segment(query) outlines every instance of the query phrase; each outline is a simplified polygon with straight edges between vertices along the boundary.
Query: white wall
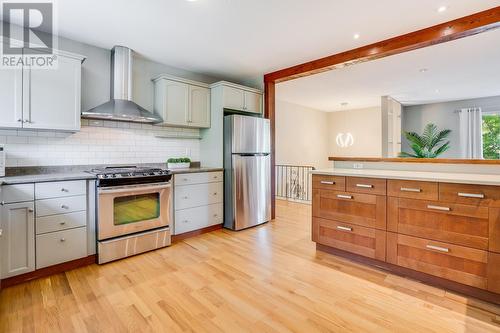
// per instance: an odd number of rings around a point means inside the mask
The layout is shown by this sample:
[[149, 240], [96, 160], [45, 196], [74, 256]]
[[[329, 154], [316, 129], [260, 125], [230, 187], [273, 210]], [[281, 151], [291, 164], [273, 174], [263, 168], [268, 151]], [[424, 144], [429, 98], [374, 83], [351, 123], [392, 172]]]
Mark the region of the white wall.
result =
[[276, 164], [284, 164], [301, 166], [308, 165], [318, 168], [325, 168], [329, 166], [328, 157], [328, 114], [325, 112], [290, 103], [284, 101], [276, 100], [276, 128], [275, 132], [276, 152]]
[[[82, 120], [81, 132], [73, 133], [48, 131], [0, 130], [0, 143], [5, 143], [6, 167], [28, 166], [67, 165], [163, 163], [170, 157], [188, 156], [194, 161], [199, 161], [199, 139], [186, 139], [186, 137], [199, 137], [199, 130], [162, 127], [153, 127], [153, 125], [122, 122], [94, 120]], [[171, 135], [185, 137], [182, 139], [157, 138], [157, 135]]]
[[[328, 113], [329, 133], [329, 156], [356, 157], [382, 157], [382, 128], [381, 107], [367, 108], [333, 112]], [[339, 147], [336, 143], [336, 136], [340, 133], [351, 133], [354, 138], [354, 144], [349, 147]]]
[[[437, 103], [409, 106], [403, 107], [402, 120], [402, 131], [410, 132], [411, 130], [420, 134], [428, 123], [433, 123], [437, 125], [439, 129], [452, 129], [449, 137], [450, 143], [450, 149], [441, 155], [442, 158], [461, 158], [459, 120], [459, 116], [455, 111], [462, 108], [475, 107], [481, 107], [485, 112], [490, 111], [500, 110], [500, 95], [493, 97], [489, 97], [465, 100]], [[403, 134], [402, 143], [402, 151], [411, 152], [408, 143]]]

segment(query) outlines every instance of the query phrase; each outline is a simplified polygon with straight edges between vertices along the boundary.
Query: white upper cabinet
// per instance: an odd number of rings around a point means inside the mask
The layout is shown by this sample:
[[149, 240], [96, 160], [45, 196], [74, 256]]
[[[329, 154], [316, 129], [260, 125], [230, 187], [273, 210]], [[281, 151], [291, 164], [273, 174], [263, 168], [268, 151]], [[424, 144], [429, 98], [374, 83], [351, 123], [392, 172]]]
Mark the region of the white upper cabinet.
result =
[[154, 111], [163, 118], [163, 122], [159, 125], [170, 126], [202, 128], [210, 128], [210, 92], [208, 85], [201, 83], [174, 77], [165, 75], [161, 75], [153, 80], [155, 84]]
[[245, 101], [244, 90], [227, 86], [225, 86], [223, 90], [224, 100], [224, 107], [228, 109], [239, 110], [243, 110], [244, 108]]
[[33, 129], [45, 129], [75, 131], [80, 130], [81, 96], [81, 59], [77, 59], [58, 55], [58, 65], [57, 69], [33, 69], [27, 66], [23, 70], [24, 83], [23, 106], [23, 116], [24, 120], [23, 127]]
[[84, 58], [80, 56], [60, 51], [53, 50], [57, 57], [58, 63], [56, 67], [51, 69], [35, 69], [26, 65], [21, 69], [6, 69], [0, 70], [0, 120], [0, 127], [75, 131], [80, 130], [81, 97], [81, 64]]
[[262, 93], [255, 89], [226, 82], [220, 82], [213, 85], [212, 87], [223, 86], [223, 108], [228, 109], [234, 110], [262, 114]]
[[189, 105], [189, 87], [187, 84], [174, 81], [166, 80], [164, 83], [163, 95], [162, 97], [164, 105], [162, 109], [163, 111], [161, 115], [165, 123], [171, 125], [185, 125], [188, 119]]
[[22, 69], [2, 69], [0, 75], [0, 127], [5, 127], [18, 128], [22, 127]]
[[260, 113], [258, 114], [262, 113], [262, 94], [248, 91], [244, 91], [244, 97], [245, 102], [243, 110], [247, 112]]
[[196, 86], [189, 86], [190, 106], [190, 113], [188, 121], [192, 127], [209, 128], [210, 126], [210, 91], [208, 88]]

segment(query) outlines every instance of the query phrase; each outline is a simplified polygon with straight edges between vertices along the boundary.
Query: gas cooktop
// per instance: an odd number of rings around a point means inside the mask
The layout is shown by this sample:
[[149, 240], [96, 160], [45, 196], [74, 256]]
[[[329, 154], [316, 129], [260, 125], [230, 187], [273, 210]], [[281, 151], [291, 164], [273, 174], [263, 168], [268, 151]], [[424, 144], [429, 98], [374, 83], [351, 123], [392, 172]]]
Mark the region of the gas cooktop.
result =
[[171, 172], [166, 169], [131, 166], [124, 166], [122, 167], [106, 167], [93, 169], [89, 172], [96, 175], [98, 179], [98, 186], [117, 186], [121, 185], [134, 184], [158, 182], [165, 182], [170, 180], [172, 176]]

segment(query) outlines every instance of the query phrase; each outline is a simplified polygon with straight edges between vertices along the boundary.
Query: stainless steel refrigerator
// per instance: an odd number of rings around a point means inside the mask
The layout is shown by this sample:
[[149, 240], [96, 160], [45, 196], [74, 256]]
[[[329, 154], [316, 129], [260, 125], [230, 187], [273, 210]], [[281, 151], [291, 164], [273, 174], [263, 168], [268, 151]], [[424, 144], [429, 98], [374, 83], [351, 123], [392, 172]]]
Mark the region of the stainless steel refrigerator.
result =
[[270, 221], [271, 216], [271, 185], [270, 170], [271, 166], [270, 155], [270, 124], [268, 119], [238, 115], [229, 115], [224, 117], [224, 155], [225, 183], [224, 204], [225, 208], [224, 227], [234, 230], [240, 230]]

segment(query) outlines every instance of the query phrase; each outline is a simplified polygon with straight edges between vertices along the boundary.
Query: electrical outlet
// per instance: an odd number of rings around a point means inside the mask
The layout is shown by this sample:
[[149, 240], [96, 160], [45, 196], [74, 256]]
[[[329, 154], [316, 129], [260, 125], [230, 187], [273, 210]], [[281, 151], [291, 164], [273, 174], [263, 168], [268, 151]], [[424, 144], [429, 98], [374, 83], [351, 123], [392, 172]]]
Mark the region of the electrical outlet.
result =
[[353, 165], [354, 169], [363, 169], [363, 164], [361, 163], [354, 163]]

